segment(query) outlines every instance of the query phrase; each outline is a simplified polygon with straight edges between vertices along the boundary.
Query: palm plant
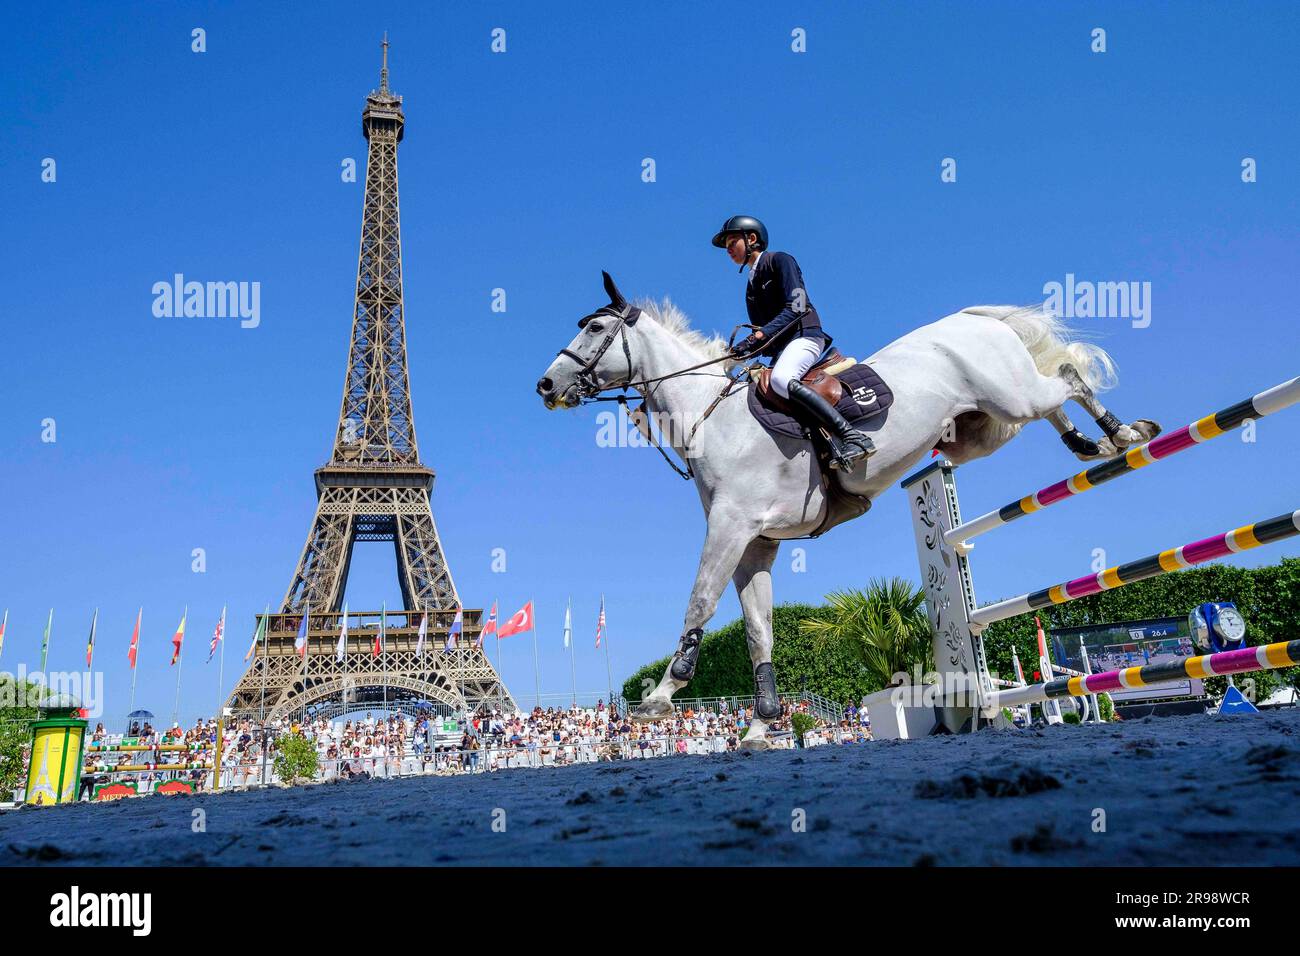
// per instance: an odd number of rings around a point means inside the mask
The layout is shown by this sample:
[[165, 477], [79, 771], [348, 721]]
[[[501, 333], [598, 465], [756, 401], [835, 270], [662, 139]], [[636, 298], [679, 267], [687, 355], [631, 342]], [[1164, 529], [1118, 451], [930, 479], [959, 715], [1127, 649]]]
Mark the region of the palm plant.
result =
[[916, 666], [924, 673], [933, 670], [932, 644], [928, 618], [923, 606], [924, 592], [905, 579], [894, 578], [887, 580], [872, 579], [865, 590], [853, 589], [833, 592], [826, 597], [831, 612], [823, 618], [805, 619], [799, 626], [813, 636], [819, 647], [834, 646], [850, 653], [861, 663], [873, 682], [881, 687], [892, 686], [898, 672], [911, 673]]

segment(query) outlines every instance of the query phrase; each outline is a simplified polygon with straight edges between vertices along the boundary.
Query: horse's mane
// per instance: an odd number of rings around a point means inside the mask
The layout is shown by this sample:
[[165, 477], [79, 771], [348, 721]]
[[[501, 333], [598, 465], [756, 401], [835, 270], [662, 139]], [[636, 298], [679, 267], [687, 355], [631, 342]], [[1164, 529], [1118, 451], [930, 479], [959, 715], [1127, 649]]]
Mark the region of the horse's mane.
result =
[[711, 334], [692, 328], [687, 315], [666, 296], [662, 301], [647, 299], [639, 300], [635, 304], [659, 325], [705, 359], [720, 357], [727, 352], [727, 342], [717, 334]]

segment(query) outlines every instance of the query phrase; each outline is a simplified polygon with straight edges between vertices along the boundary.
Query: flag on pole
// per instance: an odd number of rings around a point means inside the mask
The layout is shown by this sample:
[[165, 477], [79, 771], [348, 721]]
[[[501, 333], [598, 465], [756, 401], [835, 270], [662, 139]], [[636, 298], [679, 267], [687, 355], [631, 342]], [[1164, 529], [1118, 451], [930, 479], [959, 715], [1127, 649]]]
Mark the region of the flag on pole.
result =
[[183, 615], [182, 619], [172, 639], [174, 650], [170, 665], [174, 666], [177, 662], [180, 656], [184, 633], [187, 615], [187, 610]]
[[417, 644], [415, 653], [417, 657], [421, 657], [423, 652], [427, 636], [428, 615], [426, 610], [422, 615], [419, 627]]
[[563, 633], [564, 647], [569, 648], [571, 641], [571, 597], [566, 605], [566, 612]]
[[528, 631], [533, 629], [534, 614], [533, 603], [530, 599], [523, 607], [502, 624], [496, 635], [501, 638]]
[[348, 629], [347, 619], [348, 611], [346, 601], [342, 614], [341, 629], [336, 650], [336, 656], [339, 661], [345, 660], [346, 655]]
[[245, 656], [244, 661], [246, 662], [252, 657], [256, 650], [259, 640], [264, 640], [266, 635], [269, 610], [269, 604], [263, 615], [259, 618], [251, 646]]
[[47, 624], [43, 635], [41, 671], [44, 672], [46, 668], [48, 649], [52, 625], [52, 617], [53, 611], [51, 607], [47, 620]]
[[491, 607], [487, 622], [480, 632], [478, 642], [478, 646], [482, 648], [485, 637], [496, 633], [497, 627], [497, 603], [495, 600]]
[[7, 625], [7, 620], [8, 610], [6, 609], [4, 613], [3, 619], [0, 623], [0, 653], [2, 653], [5, 633]]
[[306, 605], [304, 611], [300, 625], [295, 638], [295, 650], [297, 654], [305, 660], [308, 644], [308, 635], [310, 606]]
[[458, 608], [457, 612], [449, 629], [446, 643], [444, 648], [444, 652], [448, 652], [457, 646], [458, 638], [462, 632], [463, 628], [463, 609]]
[[602, 594], [597, 628], [596, 633], [596, 647], [599, 648], [605, 631], [606, 621], [603, 595]]
[[223, 606], [222, 614], [211, 639], [209, 657], [205, 663], [211, 662], [218, 645], [223, 639], [226, 615], [226, 607]]
[[379, 628], [374, 641], [372, 652], [372, 656], [378, 656], [383, 653], [386, 640], [385, 629], [386, 631], [386, 604], [381, 604], [381, 619]]
[[138, 611], [137, 618], [128, 651], [128, 658], [130, 662], [130, 669], [135, 670], [138, 652], [138, 645], [142, 613], [142, 606]]
[[96, 630], [98, 609], [96, 608], [94, 612], [86, 650], [86, 666], [90, 669], [93, 656], [93, 649]]

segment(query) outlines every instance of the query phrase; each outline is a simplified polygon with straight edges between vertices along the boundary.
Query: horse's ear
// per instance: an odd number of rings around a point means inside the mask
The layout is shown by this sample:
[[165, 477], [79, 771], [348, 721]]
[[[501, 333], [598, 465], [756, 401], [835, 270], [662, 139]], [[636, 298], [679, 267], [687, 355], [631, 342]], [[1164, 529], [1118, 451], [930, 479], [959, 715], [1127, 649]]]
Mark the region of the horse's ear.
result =
[[626, 301], [621, 293], [616, 286], [611, 276], [607, 272], [602, 271], [605, 290], [610, 299], [611, 304], [620, 309], [626, 307]]

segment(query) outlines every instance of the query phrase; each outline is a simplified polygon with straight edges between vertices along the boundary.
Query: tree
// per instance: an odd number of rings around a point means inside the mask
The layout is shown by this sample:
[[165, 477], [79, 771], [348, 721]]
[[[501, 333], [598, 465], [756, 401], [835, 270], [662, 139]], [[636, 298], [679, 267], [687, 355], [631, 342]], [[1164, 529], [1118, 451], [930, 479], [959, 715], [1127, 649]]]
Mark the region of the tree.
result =
[[801, 621], [801, 629], [814, 636], [819, 647], [836, 649], [855, 657], [862, 665], [872, 683], [879, 688], [894, 685], [897, 673], [925, 673], [933, 670], [932, 643], [928, 618], [924, 609], [924, 592], [901, 577], [888, 580], [871, 580], [865, 590], [853, 589], [827, 594], [829, 614]]
[[37, 699], [42, 689], [39, 685], [28, 682], [25, 693], [19, 694], [18, 682], [9, 674], [0, 674], [0, 796], [7, 800], [10, 793], [25, 784], [24, 754], [30, 741], [30, 725], [37, 717], [37, 708], [18, 705], [23, 702]]
[[299, 733], [295, 733], [276, 741], [277, 752], [273, 762], [274, 771], [281, 781], [289, 785], [294, 785], [300, 780], [310, 780], [315, 777], [318, 767], [318, 759], [314, 744]]
[[791, 715], [791, 724], [795, 739], [799, 746], [803, 746], [805, 734], [816, 727], [816, 718], [809, 714], [797, 711]]

